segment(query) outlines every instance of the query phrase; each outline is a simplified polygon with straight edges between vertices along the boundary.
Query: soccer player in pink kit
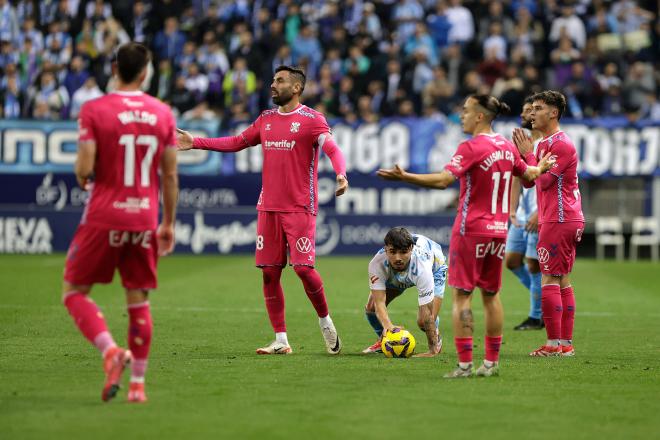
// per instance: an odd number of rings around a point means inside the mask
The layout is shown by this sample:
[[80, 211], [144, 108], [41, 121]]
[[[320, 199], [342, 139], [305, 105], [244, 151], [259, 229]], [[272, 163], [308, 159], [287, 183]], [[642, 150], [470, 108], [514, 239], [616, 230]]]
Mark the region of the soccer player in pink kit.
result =
[[458, 368], [443, 377], [448, 378], [464, 378], [473, 376], [473, 317], [471, 309], [471, 294], [476, 286], [481, 290], [486, 322], [485, 359], [475, 373], [479, 376], [493, 376], [499, 373], [499, 354], [503, 330], [503, 311], [498, 292], [501, 286], [502, 266], [505, 250], [510, 194], [510, 183], [514, 175], [532, 181], [550, 168], [552, 162], [547, 155], [535, 166], [528, 166], [522, 159], [514, 145], [504, 137], [492, 131], [491, 125], [496, 116], [510, 111], [507, 105], [488, 95], [473, 95], [466, 99], [461, 115], [463, 132], [473, 136], [459, 145], [450, 162], [441, 173], [429, 174], [414, 174], [406, 172], [398, 166], [389, 170], [379, 170], [378, 175], [390, 180], [399, 180], [426, 187], [443, 189], [460, 179], [460, 199], [451, 237], [448, 282], [452, 288], [453, 298], [452, 316], [455, 342], [459, 360]]
[[257, 204], [256, 266], [263, 271], [263, 292], [270, 321], [275, 333], [275, 341], [256, 350], [258, 354], [288, 354], [292, 352], [287, 336], [285, 321], [285, 302], [280, 279], [283, 268], [287, 262], [287, 247], [290, 258], [290, 263], [301, 280], [306, 294], [316, 310], [328, 354], [338, 354], [341, 349], [341, 342], [329, 313], [321, 277], [315, 269], [315, 230], [318, 208], [317, 167], [320, 148], [329, 157], [337, 177], [336, 196], [343, 194], [348, 186], [343, 155], [331, 136], [329, 126], [322, 114], [300, 103], [300, 96], [306, 83], [303, 70], [288, 66], [280, 66], [276, 69], [271, 88], [273, 102], [279, 107], [263, 111], [250, 127], [237, 136], [218, 138], [194, 138], [186, 131], [178, 130], [178, 146], [181, 151], [193, 148], [227, 152], [235, 152], [261, 143], [263, 154], [262, 189]]
[[577, 243], [580, 242], [584, 228], [584, 217], [582, 211], [577, 172], [578, 158], [575, 146], [565, 133], [559, 128], [559, 121], [566, 107], [565, 97], [557, 91], [544, 91], [534, 95], [531, 117], [533, 129], [541, 132], [544, 136], [538, 145], [536, 157], [533, 153], [532, 140], [520, 129], [514, 130], [514, 142], [529, 163], [533, 163], [540, 158], [549, 154], [556, 160], [550, 171], [535, 182], [537, 194], [538, 206], [539, 241], [537, 246], [538, 256], [542, 274], [542, 311], [548, 339], [544, 345], [530, 353], [530, 356], [540, 357], [553, 356], [574, 356], [575, 352], [572, 344], [575, 310], [575, 301], [574, 292], [570, 282], [570, 275], [575, 260]]
[[[116, 91], [87, 103], [82, 107], [79, 118], [79, 143], [75, 172], [79, 185], [90, 189], [89, 200], [69, 248], [64, 269], [63, 301], [79, 330], [103, 355], [106, 378], [101, 399], [107, 401], [116, 395], [125, 366], [132, 361], [128, 401], [133, 402], [146, 402], [144, 380], [152, 333], [152, 322], [148, 297], [149, 290], [157, 288], [157, 259], [172, 251], [174, 244], [174, 226], [178, 183], [176, 157], [175, 120], [168, 106], [141, 92], [139, 88], [146, 76], [150, 55], [146, 47], [138, 43], [127, 43], [118, 48], [116, 65], [112, 67], [119, 79]], [[99, 309], [89, 295], [94, 283], [110, 283], [118, 267], [125, 290], [129, 318], [128, 351], [117, 346]], [[159, 181], [162, 181], [163, 217], [158, 227]]]

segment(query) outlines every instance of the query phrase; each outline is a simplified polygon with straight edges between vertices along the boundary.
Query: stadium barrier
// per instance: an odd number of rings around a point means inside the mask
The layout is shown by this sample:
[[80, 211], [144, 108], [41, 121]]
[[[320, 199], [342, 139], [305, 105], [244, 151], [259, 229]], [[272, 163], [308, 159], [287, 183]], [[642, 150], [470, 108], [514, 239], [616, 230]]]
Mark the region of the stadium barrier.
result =
[[[458, 187], [437, 191], [383, 181], [374, 176], [376, 169], [397, 163], [415, 172], [427, 172], [441, 169], [449, 160], [458, 143], [465, 138], [457, 124], [440, 119], [389, 119], [377, 124], [348, 125], [340, 121], [332, 122], [334, 136], [344, 152], [351, 186], [347, 194], [339, 198], [334, 197], [334, 181], [329, 160], [324, 157], [319, 164], [319, 214], [317, 232], [318, 254], [370, 254], [379, 246], [386, 231], [392, 226], [405, 225], [443, 244], [448, 244]], [[65, 250], [80, 218], [87, 194], [77, 187], [72, 171], [76, 148], [76, 125], [72, 122], [0, 121], [0, 183], [4, 189], [0, 198], [0, 253], [47, 253]], [[177, 237], [177, 252], [207, 253], [254, 252], [256, 205], [260, 189], [261, 149], [251, 148], [236, 154], [223, 154], [200, 150], [185, 152], [180, 156], [181, 189], [176, 229]], [[630, 126], [624, 118], [564, 122], [563, 127], [576, 143], [581, 158], [580, 177], [584, 179], [641, 176], [660, 176], [660, 124], [645, 122]], [[182, 126], [201, 136], [218, 136], [218, 123], [197, 123]], [[512, 120], [496, 123], [495, 130], [509, 134], [517, 122]], [[245, 125], [237, 125], [234, 131], [240, 131]]]

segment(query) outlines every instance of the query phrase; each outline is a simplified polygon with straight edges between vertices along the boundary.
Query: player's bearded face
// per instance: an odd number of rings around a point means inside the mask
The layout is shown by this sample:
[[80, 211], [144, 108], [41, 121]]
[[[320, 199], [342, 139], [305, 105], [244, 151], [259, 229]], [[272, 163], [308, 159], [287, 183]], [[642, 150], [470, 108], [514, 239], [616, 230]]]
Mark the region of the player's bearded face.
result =
[[532, 112], [532, 105], [530, 104], [525, 104], [522, 111], [521, 116], [521, 124], [523, 128], [532, 130], [531, 114]]
[[406, 250], [396, 249], [391, 246], [386, 246], [386, 253], [391, 267], [396, 271], [402, 271], [407, 268], [411, 258], [412, 251], [412, 247]]
[[281, 106], [285, 105], [290, 102], [293, 97], [293, 84], [285, 73], [286, 72], [278, 72], [275, 77], [271, 86], [271, 92], [272, 100], [275, 105]]

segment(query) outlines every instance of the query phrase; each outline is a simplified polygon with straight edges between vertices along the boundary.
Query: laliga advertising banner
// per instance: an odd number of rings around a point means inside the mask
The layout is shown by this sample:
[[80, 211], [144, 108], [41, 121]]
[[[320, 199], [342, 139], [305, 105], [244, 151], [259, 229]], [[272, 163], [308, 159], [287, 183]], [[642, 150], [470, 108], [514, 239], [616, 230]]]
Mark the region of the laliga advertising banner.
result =
[[[415, 172], [439, 171], [449, 160], [456, 147], [464, 138], [459, 125], [443, 119], [387, 119], [378, 124], [351, 125], [338, 121], [332, 124], [334, 136], [345, 154], [351, 187], [348, 193], [338, 199], [334, 197], [334, 177], [329, 160], [323, 156], [319, 164], [319, 214], [317, 224], [317, 254], [371, 254], [378, 249], [387, 230], [393, 226], [404, 225], [447, 246], [458, 192], [457, 187], [442, 192], [383, 181], [374, 175], [376, 169], [397, 163]], [[65, 250], [80, 218], [88, 194], [76, 186], [72, 171], [75, 158], [77, 134], [75, 122], [0, 121], [0, 231], [0, 253], [46, 253]], [[260, 190], [261, 152], [260, 148], [250, 148], [233, 155], [197, 150], [180, 154], [181, 188], [176, 228], [178, 252], [207, 253], [253, 252], [255, 244], [256, 214], [255, 205]], [[621, 176], [660, 176], [660, 125], [643, 122], [631, 127], [622, 119], [601, 119], [576, 122], [564, 121], [563, 127], [576, 143], [581, 158], [580, 177], [585, 178], [613, 178]], [[218, 123], [204, 123], [181, 125], [199, 136], [218, 136]], [[496, 123], [495, 130], [509, 135], [517, 121]], [[239, 124], [231, 131], [240, 132], [246, 124]]]
[[[453, 215], [437, 215], [456, 199], [457, 190], [441, 191], [408, 188], [388, 182], [379, 181], [375, 177], [356, 174], [352, 178], [350, 193], [336, 199], [334, 195], [335, 181], [333, 176], [323, 175], [319, 180], [319, 198], [320, 212], [317, 218], [317, 255], [325, 255], [330, 253], [353, 254], [366, 254], [375, 252], [381, 245], [384, 235], [391, 226], [404, 225], [441, 243], [448, 245]], [[198, 253], [250, 253], [254, 251], [256, 232], [256, 203], [260, 190], [260, 174], [248, 173], [229, 176], [181, 176], [176, 232], [176, 251]], [[88, 194], [78, 187], [72, 174], [0, 174], [0, 187], [12, 189], [3, 193], [0, 209], [0, 253], [47, 253], [66, 250], [80, 219]]]

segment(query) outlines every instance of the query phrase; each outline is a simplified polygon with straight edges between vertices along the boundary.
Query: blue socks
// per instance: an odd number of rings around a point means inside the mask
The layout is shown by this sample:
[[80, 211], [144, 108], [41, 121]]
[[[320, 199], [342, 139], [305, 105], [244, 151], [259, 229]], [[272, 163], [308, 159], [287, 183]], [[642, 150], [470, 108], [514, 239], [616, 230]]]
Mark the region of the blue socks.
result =
[[365, 312], [365, 315], [367, 320], [373, 329], [379, 339], [382, 335], [383, 329], [384, 329], [377, 316], [375, 312]]
[[530, 274], [531, 279], [530, 292], [530, 308], [529, 317], [537, 319], [541, 319], [542, 315], [541, 300], [541, 290], [542, 292], [541, 283], [541, 272], [534, 274]]
[[529, 272], [527, 266], [524, 264], [513, 270], [512, 271], [523, 285], [526, 289], [530, 289], [531, 281], [530, 273]]

